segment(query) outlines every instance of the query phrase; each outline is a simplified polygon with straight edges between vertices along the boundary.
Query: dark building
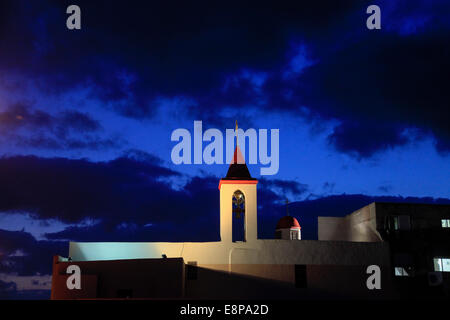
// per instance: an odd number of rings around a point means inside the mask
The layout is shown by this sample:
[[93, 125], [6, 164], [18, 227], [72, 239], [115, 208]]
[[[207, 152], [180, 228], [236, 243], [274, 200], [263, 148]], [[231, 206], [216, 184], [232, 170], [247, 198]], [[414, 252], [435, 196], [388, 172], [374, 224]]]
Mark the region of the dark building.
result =
[[415, 204], [401, 203], [384, 203], [376, 202], [362, 208], [342, 218], [332, 217], [319, 217], [319, 240], [334, 241], [376, 242], [381, 241], [389, 243], [394, 288], [402, 297], [422, 297], [449, 296], [450, 272], [450, 205]]

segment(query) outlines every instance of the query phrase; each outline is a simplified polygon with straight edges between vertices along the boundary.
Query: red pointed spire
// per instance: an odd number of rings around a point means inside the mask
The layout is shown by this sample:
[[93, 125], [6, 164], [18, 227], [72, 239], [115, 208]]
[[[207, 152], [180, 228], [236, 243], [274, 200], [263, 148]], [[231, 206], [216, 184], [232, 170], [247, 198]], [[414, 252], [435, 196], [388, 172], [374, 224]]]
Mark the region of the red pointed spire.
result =
[[257, 179], [251, 177], [250, 173], [245, 162], [245, 159], [238, 145], [237, 133], [238, 131], [237, 120], [236, 122], [236, 146], [226, 177], [220, 180], [219, 186], [219, 190], [222, 183], [230, 183], [237, 184], [235, 183], [252, 184], [257, 184]]
[[245, 164], [245, 158], [244, 158], [240, 149], [238, 145], [237, 145], [234, 152], [233, 158], [230, 164], [230, 165], [235, 164]]

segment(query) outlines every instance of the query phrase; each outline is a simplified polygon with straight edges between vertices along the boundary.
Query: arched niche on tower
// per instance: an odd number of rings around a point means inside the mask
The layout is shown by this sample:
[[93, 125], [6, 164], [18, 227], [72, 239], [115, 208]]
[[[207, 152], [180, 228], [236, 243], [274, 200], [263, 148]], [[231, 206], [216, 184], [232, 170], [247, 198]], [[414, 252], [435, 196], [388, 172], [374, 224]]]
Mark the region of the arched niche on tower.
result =
[[232, 199], [232, 242], [242, 241], [246, 241], [246, 226], [245, 222], [246, 218], [245, 213], [246, 209], [245, 196], [241, 190], [238, 189], [233, 192]]

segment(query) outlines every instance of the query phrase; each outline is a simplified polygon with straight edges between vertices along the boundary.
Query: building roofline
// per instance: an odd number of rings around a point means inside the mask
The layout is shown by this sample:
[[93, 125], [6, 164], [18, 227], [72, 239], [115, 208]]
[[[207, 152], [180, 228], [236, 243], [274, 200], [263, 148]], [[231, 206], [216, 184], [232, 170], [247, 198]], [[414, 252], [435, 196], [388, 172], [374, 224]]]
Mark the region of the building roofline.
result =
[[399, 202], [381, 201], [374, 201], [367, 205], [374, 204], [380, 204], [405, 205], [419, 205], [436, 206], [446, 206], [450, 207], [450, 204], [429, 203], [421, 202]]

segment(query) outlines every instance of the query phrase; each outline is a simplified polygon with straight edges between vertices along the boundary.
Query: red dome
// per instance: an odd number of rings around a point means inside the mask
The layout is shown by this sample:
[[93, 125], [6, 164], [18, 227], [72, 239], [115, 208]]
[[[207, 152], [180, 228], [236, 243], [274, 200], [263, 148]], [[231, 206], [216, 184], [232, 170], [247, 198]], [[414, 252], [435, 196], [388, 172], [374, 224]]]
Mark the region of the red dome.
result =
[[297, 219], [291, 216], [285, 216], [280, 219], [277, 224], [276, 229], [295, 228], [301, 228]]

